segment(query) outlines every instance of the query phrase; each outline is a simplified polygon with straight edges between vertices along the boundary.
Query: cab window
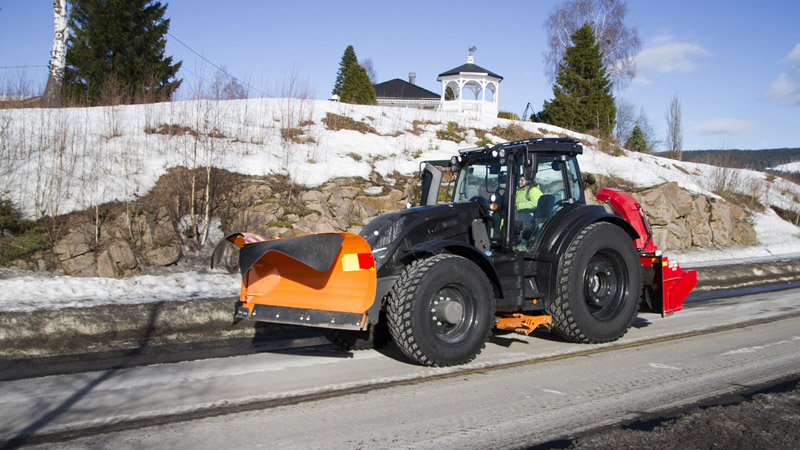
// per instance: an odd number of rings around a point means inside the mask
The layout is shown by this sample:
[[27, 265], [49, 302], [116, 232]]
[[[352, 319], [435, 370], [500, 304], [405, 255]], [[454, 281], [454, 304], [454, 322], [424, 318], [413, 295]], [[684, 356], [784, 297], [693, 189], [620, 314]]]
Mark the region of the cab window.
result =
[[565, 204], [571, 189], [567, 188], [565, 173], [572, 172], [567, 168], [572, 160], [562, 161], [559, 155], [538, 154], [537, 172], [533, 180], [524, 180], [523, 155], [517, 157], [518, 175], [515, 191], [514, 229], [512, 231], [512, 245], [519, 250], [532, 250], [537, 239], [548, 222]]

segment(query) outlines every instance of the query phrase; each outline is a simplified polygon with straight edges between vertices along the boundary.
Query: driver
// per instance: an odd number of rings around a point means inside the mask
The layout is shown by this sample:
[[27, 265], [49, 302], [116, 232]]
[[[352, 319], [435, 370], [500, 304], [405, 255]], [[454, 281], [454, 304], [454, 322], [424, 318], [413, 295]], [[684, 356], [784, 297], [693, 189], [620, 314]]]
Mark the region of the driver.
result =
[[536, 208], [539, 199], [543, 194], [538, 184], [535, 180], [528, 180], [523, 176], [521, 176], [517, 187], [515, 199], [515, 205], [517, 210], [528, 209], [532, 209]]

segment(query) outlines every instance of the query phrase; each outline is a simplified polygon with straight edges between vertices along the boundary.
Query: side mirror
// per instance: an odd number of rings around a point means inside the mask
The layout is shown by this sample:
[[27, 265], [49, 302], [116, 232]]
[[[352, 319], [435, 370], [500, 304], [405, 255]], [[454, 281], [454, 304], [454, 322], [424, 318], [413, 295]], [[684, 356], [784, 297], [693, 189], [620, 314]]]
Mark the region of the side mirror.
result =
[[593, 175], [589, 174], [584, 177], [584, 184], [587, 185], [594, 185], [596, 184], [596, 180]]

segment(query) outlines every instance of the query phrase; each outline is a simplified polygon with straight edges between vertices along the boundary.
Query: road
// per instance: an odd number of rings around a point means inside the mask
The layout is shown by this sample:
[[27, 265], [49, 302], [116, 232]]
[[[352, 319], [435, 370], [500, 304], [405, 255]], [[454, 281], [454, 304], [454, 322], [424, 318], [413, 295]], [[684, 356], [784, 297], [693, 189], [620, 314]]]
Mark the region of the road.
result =
[[470, 365], [443, 369], [417, 367], [406, 362], [392, 345], [383, 351], [339, 352], [328, 346], [315, 346], [296, 350], [0, 382], [0, 441], [39, 443], [42, 447], [189, 448], [513, 448], [562, 439], [602, 426], [652, 414], [800, 374], [800, 290], [790, 290], [699, 302], [666, 319], [650, 314], [640, 314], [629, 333], [615, 344], [587, 346], [565, 343], [544, 334], [528, 337], [506, 334], [494, 336], [482, 354]]

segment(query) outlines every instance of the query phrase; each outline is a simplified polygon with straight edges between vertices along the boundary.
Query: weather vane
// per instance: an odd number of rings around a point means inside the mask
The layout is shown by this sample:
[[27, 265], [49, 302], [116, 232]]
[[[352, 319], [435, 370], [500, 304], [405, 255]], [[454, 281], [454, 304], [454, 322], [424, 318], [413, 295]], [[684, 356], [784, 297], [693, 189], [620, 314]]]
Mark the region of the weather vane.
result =
[[471, 55], [472, 57], [477, 48], [473, 45], [468, 49], [470, 57]]

